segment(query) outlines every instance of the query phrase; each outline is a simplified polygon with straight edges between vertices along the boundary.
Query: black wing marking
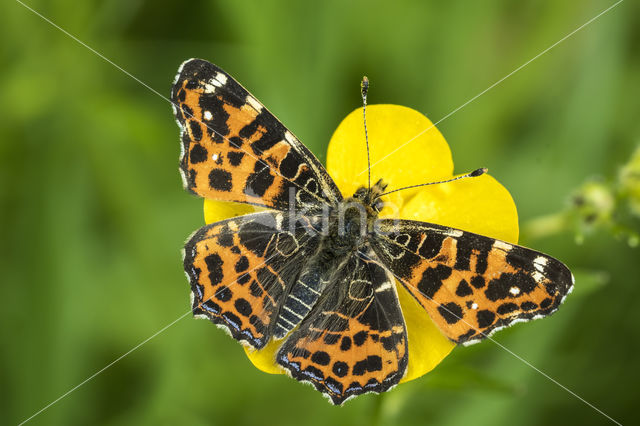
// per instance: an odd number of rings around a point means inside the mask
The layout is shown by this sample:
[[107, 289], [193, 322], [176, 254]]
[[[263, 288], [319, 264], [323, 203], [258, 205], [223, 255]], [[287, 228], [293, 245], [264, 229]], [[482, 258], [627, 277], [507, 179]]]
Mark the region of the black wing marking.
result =
[[557, 260], [539, 252], [480, 235], [429, 223], [403, 220], [380, 220], [377, 225], [378, 232], [372, 237], [372, 246], [383, 263], [427, 311], [444, 335], [456, 343], [472, 343], [488, 337], [491, 333], [515, 323], [543, 317], [555, 312], [572, 288], [573, 276], [567, 267]]
[[408, 347], [406, 330], [395, 288], [395, 281], [385, 269], [368, 258], [376, 256], [370, 250], [365, 256], [351, 256], [336, 273], [335, 278], [328, 286], [309, 315], [292, 333], [278, 351], [276, 361], [286, 369], [293, 378], [311, 383], [335, 404], [341, 404], [347, 399], [368, 392], [381, 393], [396, 385], [405, 374], [408, 360]]
[[300, 269], [314, 252], [319, 243], [319, 237], [310, 230], [313, 226], [310, 218], [296, 222], [290, 229], [287, 215], [281, 212], [268, 211], [233, 218], [210, 224], [200, 229], [190, 238], [185, 247], [184, 269], [190, 281], [192, 292], [192, 307], [194, 315], [206, 317], [229, 332], [232, 337], [257, 349], [264, 347], [273, 335], [277, 314], [291, 287], [297, 279]]
[[174, 105], [174, 114], [181, 129], [182, 149], [180, 168], [186, 190], [200, 196], [213, 199], [253, 204], [281, 210], [288, 210], [292, 190], [295, 206], [299, 208], [328, 204], [334, 205], [343, 198], [337, 187], [320, 162], [293, 134], [244, 88], [228, 74], [213, 64], [200, 59], [191, 59], [181, 65], [172, 89], [171, 100]]

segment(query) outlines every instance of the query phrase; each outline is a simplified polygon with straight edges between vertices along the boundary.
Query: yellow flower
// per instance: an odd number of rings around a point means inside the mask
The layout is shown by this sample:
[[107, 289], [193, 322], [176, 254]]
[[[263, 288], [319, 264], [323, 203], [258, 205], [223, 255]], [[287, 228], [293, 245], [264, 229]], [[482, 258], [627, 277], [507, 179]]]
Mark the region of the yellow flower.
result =
[[[518, 238], [517, 210], [509, 192], [491, 176], [486, 174], [479, 177], [400, 191], [384, 197], [385, 205], [380, 216], [424, 221], [452, 227], [515, 243]], [[379, 178], [388, 184], [388, 190], [415, 184], [444, 180], [453, 176], [453, 164], [449, 147], [443, 136], [423, 114], [409, 108], [395, 105], [372, 105], [367, 107], [367, 118], [371, 163], [371, 180], [374, 184]], [[351, 196], [359, 187], [367, 185], [367, 158], [361, 107], [345, 118], [334, 133], [329, 144], [327, 158], [327, 169], [345, 197]], [[405, 382], [419, 377], [430, 371], [448, 355], [455, 345], [443, 336], [426, 313], [400, 283], [396, 283], [399, 298], [408, 333], [409, 362], [407, 373], [401, 382]], [[205, 200], [205, 219], [207, 223], [255, 211], [251, 206]], [[255, 351], [245, 349], [248, 357], [257, 368], [268, 373], [283, 374], [283, 370], [275, 364], [275, 353], [282, 341], [271, 341], [263, 350]], [[397, 149], [410, 140], [409, 144]]]

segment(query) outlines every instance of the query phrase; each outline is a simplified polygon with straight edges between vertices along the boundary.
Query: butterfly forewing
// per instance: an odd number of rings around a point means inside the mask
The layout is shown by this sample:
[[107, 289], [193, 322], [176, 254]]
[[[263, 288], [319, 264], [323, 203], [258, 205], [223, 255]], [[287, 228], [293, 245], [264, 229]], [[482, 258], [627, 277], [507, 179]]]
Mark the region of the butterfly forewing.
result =
[[405, 374], [408, 360], [408, 346], [405, 326], [395, 289], [394, 277], [377, 263], [371, 260], [376, 255], [370, 252], [360, 257], [354, 253], [339, 269], [312, 311], [285, 341], [277, 354], [277, 362], [298, 380], [311, 382], [315, 388], [330, 398], [333, 403], [340, 404], [350, 397], [369, 392], [383, 392], [396, 385]]
[[321, 164], [308, 149], [265, 108], [234, 79], [215, 65], [201, 59], [191, 59], [181, 65], [173, 87], [171, 99], [174, 106], [174, 114], [181, 129], [182, 149], [180, 168], [186, 189], [200, 196], [220, 200], [248, 203], [286, 211], [292, 199], [298, 208], [327, 203], [333, 205], [342, 199], [341, 194]]
[[402, 220], [380, 220], [377, 225], [378, 230], [373, 239], [373, 247], [380, 258], [396, 277], [427, 311], [444, 335], [456, 343], [470, 343], [486, 338], [493, 332], [518, 321], [524, 321], [548, 315], [554, 312], [572, 288], [573, 276], [565, 265], [557, 260], [539, 252], [476, 234], [428, 223]]

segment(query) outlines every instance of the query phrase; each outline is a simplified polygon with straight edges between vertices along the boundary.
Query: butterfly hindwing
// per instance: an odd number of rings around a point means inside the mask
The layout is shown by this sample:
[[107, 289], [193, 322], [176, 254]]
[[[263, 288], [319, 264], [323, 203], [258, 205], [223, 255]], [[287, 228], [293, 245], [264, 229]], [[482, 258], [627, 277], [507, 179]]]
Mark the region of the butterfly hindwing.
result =
[[456, 343], [471, 343], [488, 337], [492, 332], [520, 321], [525, 321], [549, 315], [555, 311], [573, 287], [573, 276], [565, 265], [555, 259], [536, 251], [472, 233], [428, 223], [403, 220], [382, 220], [378, 222], [373, 247], [384, 264], [427, 311], [444, 335]]
[[277, 353], [276, 360], [283, 367], [297, 380], [310, 382], [335, 404], [341, 404], [348, 398], [369, 392], [383, 392], [396, 385], [405, 374], [408, 360], [408, 347], [406, 330], [395, 288], [393, 276], [376, 262], [370, 260], [376, 256], [370, 251], [362, 257], [353, 254], [336, 273], [312, 311], [288, 337]]
[[207, 225], [196, 232], [185, 245], [184, 267], [192, 287], [192, 309], [195, 316], [203, 316], [227, 330], [234, 338], [255, 348], [261, 348], [269, 341], [276, 323], [276, 315], [290, 286], [295, 282], [299, 269], [318, 245], [318, 237], [311, 235], [305, 227], [313, 226], [303, 219], [295, 223], [294, 229], [289, 229], [288, 219], [284, 213], [270, 211], [242, 216]]
[[260, 103], [234, 79], [215, 65], [201, 59], [191, 59], [181, 65], [173, 87], [171, 98], [176, 119], [181, 129], [182, 147], [180, 166], [185, 188], [197, 195], [218, 200], [248, 203], [286, 211], [292, 199], [297, 208], [307, 207], [311, 205], [334, 204], [341, 200], [342, 196], [324, 168], [311, 152]]

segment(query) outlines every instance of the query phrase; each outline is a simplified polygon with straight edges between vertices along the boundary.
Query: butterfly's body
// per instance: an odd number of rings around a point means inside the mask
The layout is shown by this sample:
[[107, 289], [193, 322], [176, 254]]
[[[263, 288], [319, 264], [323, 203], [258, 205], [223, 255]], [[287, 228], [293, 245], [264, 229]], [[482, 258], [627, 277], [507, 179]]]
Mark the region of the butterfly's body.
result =
[[274, 340], [280, 343], [273, 362], [297, 380], [309, 382], [336, 404], [366, 392], [384, 392], [398, 383], [407, 372], [409, 340], [395, 285], [399, 283], [427, 312], [443, 334], [455, 343], [470, 343], [486, 338], [493, 332], [514, 323], [545, 316], [555, 311], [573, 286], [573, 277], [564, 264], [544, 254], [480, 235], [425, 222], [379, 218], [385, 186], [382, 182], [358, 189], [352, 197], [345, 199], [320, 162], [271, 113], [229, 75], [206, 61], [192, 59], [181, 66], [172, 91], [175, 115], [182, 132], [181, 171], [186, 190], [205, 198], [254, 204], [267, 210], [206, 225], [191, 236], [185, 247], [184, 267], [191, 283], [193, 312], [226, 329], [236, 339], [258, 351]]
[[340, 257], [358, 250], [367, 242], [367, 238], [373, 230], [377, 218], [382, 205], [376, 202], [377, 200], [369, 196], [372, 191], [362, 187], [355, 193], [353, 197], [346, 199], [328, 213], [328, 234], [325, 240], [327, 251], [336, 257]]
[[[349, 286], [349, 282], [343, 279], [341, 273], [347, 268], [352, 257], [358, 258], [359, 253], [369, 253], [369, 256], [375, 257], [369, 243], [381, 205], [377, 196], [381, 191], [382, 185], [380, 181], [373, 189], [361, 188], [352, 197], [339, 202], [334, 206], [326, 210], [326, 216], [309, 216], [309, 223], [314, 225], [305, 227], [306, 233], [317, 240], [317, 247], [300, 270], [297, 282], [293, 284], [285, 301], [277, 314], [276, 327], [273, 333], [275, 338], [282, 338], [306, 317], [328, 286]], [[374, 291], [368, 287], [360, 290], [367, 292]], [[374, 283], [367, 283], [371, 287]]]

